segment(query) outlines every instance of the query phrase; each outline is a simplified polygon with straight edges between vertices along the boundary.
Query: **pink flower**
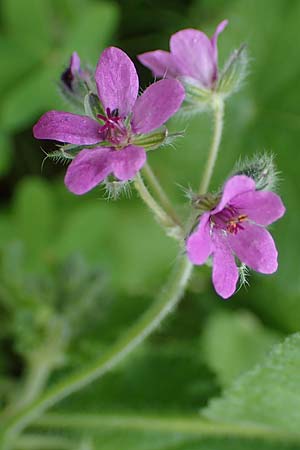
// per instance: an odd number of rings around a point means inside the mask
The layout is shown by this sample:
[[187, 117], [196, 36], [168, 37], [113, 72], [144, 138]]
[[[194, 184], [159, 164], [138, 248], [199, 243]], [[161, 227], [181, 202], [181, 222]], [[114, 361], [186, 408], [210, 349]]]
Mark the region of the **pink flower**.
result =
[[162, 80], [149, 86], [140, 97], [138, 97], [139, 81], [134, 65], [128, 56], [121, 50], [113, 46], [103, 51], [96, 69], [95, 78], [99, 98], [105, 111], [105, 115], [98, 115], [96, 119], [86, 116], [57, 111], [52, 111], [45, 113], [33, 128], [34, 136], [39, 139], [50, 139], [82, 146], [94, 146], [96, 147], [81, 150], [68, 167], [65, 179], [65, 183], [70, 191], [79, 195], [86, 193], [100, 183], [111, 173], [122, 182], [133, 178], [146, 161], [146, 153], [143, 147], [133, 144], [134, 136], [151, 132], [160, 127], [179, 109], [184, 98], [184, 90], [180, 82], [173, 80]]
[[138, 56], [139, 61], [150, 69], [156, 77], [162, 78], [166, 77], [168, 78], [191, 79], [190, 82], [195, 82], [207, 89], [212, 89], [215, 85], [218, 78], [218, 61], [217, 38], [227, 25], [229, 21], [225, 20], [218, 25], [214, 34], [211, 39], [201, 31], [194, 29], [184, 29], [172, 35], [170, 41], [170, 52], [158, 50], [145, 53]]
[[253, 179], [243, 175], [231, 177], [225, 184], [220, 202], [213, 210], [204, 213], [201, 217], [197, 230], [188, 238], [186, 247], [188, 256], [193, 264], [202, 265], [212, 254], [213, 270], [212, 278], [216, 292], [225, 299], [231, 296], [235, 290], [239, 275], [235, 260], [235, 257], [255, 271], [266, 274], [271, 274], [277, 270], [277, 251], [272, 237], [265, 227], [283, 216], [285, 209], [280, 197], [271, 191], [255, 191], [255, 183]]

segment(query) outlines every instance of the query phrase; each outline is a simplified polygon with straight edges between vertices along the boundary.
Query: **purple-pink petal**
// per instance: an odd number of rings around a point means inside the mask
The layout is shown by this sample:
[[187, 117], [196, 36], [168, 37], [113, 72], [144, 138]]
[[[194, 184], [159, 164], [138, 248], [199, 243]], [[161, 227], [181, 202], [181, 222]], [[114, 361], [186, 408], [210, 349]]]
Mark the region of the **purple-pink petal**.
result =
[[187, 75], [196, 79], [205, 87], [211, 88], [214, 80], [216, 69], [213, 46], [210, 39], [201, 31], [194, 29], [184, 29], [172, 35], [170, 42], [170, 47], [172, 55], [176, 58], [176, 62], [181, 73], [181, 75]]
[[244, 229], [239, 231], [236, 235], [228, 234], [228, 240], [231, 247], [234, 252], [240, 260], [252, 269], [258, 272], [269, 274], [275, 272], [278, 266], [277, 259], [277, 250], [271, 235], [265, 228], [248, 223], [244, 225]]
[[236, 285], [239, 277], [238, 269], [235, 262], [234, 256], [229, 246], [226, 238], [223, 234], [215, 233], [213, 239], [214, 248], [213, 253], [213, 269], [212, 278], [214, 287], [216, 291], [222, 298], [226, 299], [233, 295], [236, 289]]
[[187, 254], [190, 261], [194, 264], [199, 265], [203, 264], [207, 260], [210, 255], [212, 251], [212, 244], [210, 235], [209, 220], [209, 213], [204, 213], [201, 218], [199, 225], [196, 231], [188, 238], [186, 246]]
[[80, 58], [77, 52], [73, 52], [70, 59], [70, 69], [72, 74], [74, 75], [75, 72], [79, 72], [80, 70]]
[[137, 100], [133, 108], [132, 125], [134, 132], [139, 133], [148, 133], [160, 127], [173, 115], [178, 111], [185, 97], [185, 92], [183, 87], [179, 81], [172, 79], [163, 79], [149, 86]]
[[111, 155], [111, 163], [112, 171], [117, 178], [122, 181], [126, 181], [132, 179], [145, 163], [146, 161], [146, 153], [144, 149], [136, 146], [130, 145], [123, 149], [114, 151]]
[[79, 145], [90, 145], [98, 143], [102, 139], [101, 136], [100, 127], [99, 123], [89, 117], [60, 111], [50, 111], [45, 113], [33, 127], [33, 134], [36, 139], [47, 139]]
[[273, 192], [265, 191], [248, 191], [237, 196], [232, 200], [232, 205], [237, 207], [237, 208], [241, 214], [246, 214], [250, 220], [258, 224], [266, 226], [272, 223], [282, 217], [285, 212], [285, 208], [279, 196]]
[[112, 172], [111, 155], [113, 154], [113, 150], [109, 148], [103, 148], [99, 147], [91, 150], [87, 149], [82, 150], [75, 158], [68, 167], [65, 177], [65, 183], [68, 189], [75, 194], [80, 195], [84, 194], [92, 189], [104, 180], [107, 175]]
[[255, 191], [255, 183], [253, 179], [249, 177], [242, 175], [237, 175], [230, 178], [225, 184], [223, 190], [222, 197], [219, 203], [216, 208], [212, 212], [213, 215], [221, 211], [235, 197], [248, 191]]
[[145, 66], [150, 69], [155, 77], [162, 78], [176, 78], [179, 74], [178, 69], [174, 58], [172, 54], [166, 51], [162, 50], [158, 50], [154, 51], [148, 52], [138, 55], [138, 60]]
[[114, 47], [106, 48], [101, 55], [96, 69], [95, 78], [99, 97], [105, 109], [109, 108], [112, 111], [118, 109], [118, 112], [121, 117], [125, 117], [130, 113], [138, 95], [139, 82], [135, 66], [127, 54], [118, 48]]
[[223, 20], [217, 27], [214, 34], [211, 39], [211, 41], [213, 49], [213, 54], [216, 67], [217, 67], [218, 61], [218, 57], [217, 40], [220, 33], [223, 32], [223, 31], [228, 24], [228, 20]]

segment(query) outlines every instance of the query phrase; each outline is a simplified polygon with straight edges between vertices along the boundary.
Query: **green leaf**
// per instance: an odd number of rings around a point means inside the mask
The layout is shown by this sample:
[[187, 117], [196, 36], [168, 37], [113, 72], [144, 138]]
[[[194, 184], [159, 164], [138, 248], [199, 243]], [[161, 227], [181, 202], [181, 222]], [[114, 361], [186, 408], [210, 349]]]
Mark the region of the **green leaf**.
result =
[[[56, 245], [55, 254], [63, 258], [72, 251], [79, 251], [90, 261], [101, 263], [111, 275], [114, 288], [135, 293], [148, 292], [152, 285], [158, 286], [171, 268], [172, 262], [176, 252], [176, 245], [170, 239], [166, 238], [148, 211], [141, 205], [132, 200], [117, 201], [117, 203], [101, 201], [87, 202], [83, 205], [80, 199], [76, 199], [79, 208], [71, 209], [64, 223]], [[146, 260], [142, 255], [147, 255]]]
[[[0, 117], [2, 128], [7, 131], [21, 130], [32, 123], [41, 114], [50, 109], [67, 109], [65, 103], [60, 100], [56, 87], [56, 83], [59, 79], [63, 70], [68, 64], [71, 53], [76, 49], [84, 62], [96, 64], [101, 51], [108, 43], [112, 33], [115, 29], [118, 18], [118, 11], [115, 5], [103, 2], [97, 3], [86, 0], [74, 7], [70, 18], [68, 13], [64, 18], [60, 16], [60, 12], [55, 10], [55, 21], [52, 21], [52, 12], [47, 0], [30, 0], [29, 4], [19, 0], [7, 1], [5, 8], [8, 23], [11, 23], [10, 33], [5, 38], [5, 44], [0, 45], [0, 55], [4, 55], [2, 61], [7, 68], [1, 78], [0, 89], [3, 93], [1, 104]], [[27, 14], [22, 15], [22, 7], [30, 16], [27, 22]], [[50, 39], [51, 34], [56, 35], [57, 42]]]
[[101, 51], [108, 45], [112, 34], [116, 26], [118, 18], [118, 9], [113, 3], [101, 2], [86, 2], [86, 6], [78, 11], [78, 15], [72, 27], [66, 32], [65, 41], [62, 52], [68, 59], [70, 55], [75, 49], [79, 54], [83, 60], [89, 63], [96, 64]]
[[51, 242], [56, 233], [55, 214], [52, 193], [48, 183], [38, 178], [29, 178], [22, 181], [18, 187], [15, 197], [14, 204], [14, 218], [18, 228], [17, 237], [24, 241], [27, 254], [30, 262], [37, 268], [44, 269], [39, 258], [42, 256], [47, 257], [47, 247]]
[[270, 354], [262, 363], [243, 375], [225, 392], [221, 398], [212, 400], [209, 405], [202, 413], [211, 420], [235, 424], [253, 424], [264, 425], [291, 432], [299, 433], [300, 426], [300, 332], [289, 337], [281, 344], [275, 346]]
[[0, 94], [7, 94], [7, 89], [13, 90], [17, 82], [21, 81], [38, 61], [37, 57], [28, 50], [24, 49], [20, 44], [15, 42], [8, 37], [0, 36], [0, 53], [1, 67], [3, 67], [0, 80]]
[[6, 174], [10, 167], [12, 158], [12, 144], [10, 139], [9, 136], [1, 132], [0, 133], [0, 176]]
[[28, 49], [30, 48], [31, 52], [43, 56], [44, 52], [49, 49], [51, 42], [51, 15], [50, 2], [47, 0], [28, 0], [24, 1], [20, 0], [3, 0], [2, 5], [2, 11], [5, 27], [8, 33], [14, 36], [17, 42], [23, 46], [21, 47]]
[[225, 310], [214, 313], [205, 324], [202, 339], [202, 347], [205, 355], [205, 359], [211, 369], [215, 371], [222, 385], [229, 384], [241, 373], [251, 368], [264, 357], [274, 343], [278, 341], [279, 337], [262, 325], [254, 315], [247, 311], [231, 312]]
[[2, 101], [2, 108], [0, 112], [0, 117], [3, 129], [9, 132], [22, 129], [32, 124], [36, 117], [48, 109], [61, 109], [63, 104], [59, 97], [55, 83], [55, 78], [57, 74], [57, 69], [42, 68], [37, 70], [27, 77], [11, 91], [9, 91]]

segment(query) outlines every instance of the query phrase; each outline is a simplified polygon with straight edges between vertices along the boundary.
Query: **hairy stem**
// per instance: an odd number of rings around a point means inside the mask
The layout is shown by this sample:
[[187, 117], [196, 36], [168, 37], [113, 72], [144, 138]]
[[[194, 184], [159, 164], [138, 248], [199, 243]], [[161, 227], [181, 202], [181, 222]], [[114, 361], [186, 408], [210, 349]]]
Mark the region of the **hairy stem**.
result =
[[63, 450], [73, 450], [77, 448], [75, 442], [69, 439], [63, 437], [57, 436], [37, 435], [27, 435], [23, 436], [17, 440], [15, 445], [15, 449], [27, 450], [56, 450], [54, 449]]
[[179, 225], [181, 225], [180, 219], [178, 217], [176, 212], [173, 207], [173, 206], [166, 193], [155, 174], [147, 162], [143, 167], [142, 172], [159, 200], [160, 203], [164, 209], [174, 221]]
[[130, 328], [128, 332], [97, 361], [89, 367], [77, 373], [71, 375], [50, 389], [38, 399], [14, 417], [2, 424], [2, 450], [7, 450], [11, 448], [19, 434], [31, 423], [47, 410], [69, 395], [81, 389], [102, 376], [113, 368], [149, 336], [161, 323], [165, 318], [176, 306], [183, 294], [192, 272], [192, 266], [185, 256], [178, 257], [177, 264], [167, 284], [159, 296], [157, 300], [135, 324]]
[[199, 194], [201, 195], [206, 193], [210, 183], [212, 177], [213, 171], [215, 165], [222, 136], [223, 127], [224, 105], [223, 99], [218, 96], [216, 96], [213, 103], [214, 125], [214, 131], [211, 145], [208, 157], [199, 189]]
[[39, 397], [45, 386], [47, 382], [52, 369], [52, 364], [49, 364], [48, 361], [34, 361], [29, 368], [24, 385], [22, 393], [19, 393], [17, 401], [12, 405], [8, 409], [7, 414], [12, 414], [12, 412], [20, 410], [32, 402]]
[[300, 442], [300, 434], [291, 433], [268, 426], [251, 424], [236, 424], [211, 422], [202, 418], [198, 415], [185, 417], [177, 416], [166, 416], [122, 414], [85, 414], [75, 413], [67, 414], [54, 413], [45, 415], [35, 423], [37, 426], [48, 429], [62, 430], [64, 429], [85, 431], [83, 430], [97, 431], [104, 429], [110, 429], [132, 431], [145, 431], [161, 433], [179, 433], [201, 437], [208, 436], [227, 436], [249, 438], [262, 438], [274, 441], [282, 439]]
[[155, 217], [158, 222], [165, 230], [167, 234], [181, 241], [183, 237], [182, 232], [182, 228], [178, 224], [156, 201], [150, 193], [143, 181], [142, 176], [138, 173], [134, 181], [135, 187], [139, 194], [141, 198], [153, 213]]

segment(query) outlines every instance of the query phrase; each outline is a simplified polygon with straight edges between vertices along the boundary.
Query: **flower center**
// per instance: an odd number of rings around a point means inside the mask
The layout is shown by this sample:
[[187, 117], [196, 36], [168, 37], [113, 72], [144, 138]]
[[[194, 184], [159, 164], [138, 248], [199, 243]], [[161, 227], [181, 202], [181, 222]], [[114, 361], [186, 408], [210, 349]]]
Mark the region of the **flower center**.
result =
[[222, 211], [211, 217], [211, 221], [212, 225], [224, 231], [232, 234], [236, 234], [240, 230], [244, 230], [244, 226], [242, 225], [249, 217], [245, 214], [239, 214], [236, 208], [229, 206], [222, 210]]
[[124, 119], [120, 117], [118, 109], [110, 110], [110, 108], [106, 108], [106, 115], [98, 114], [97, 116], [100, 120], [104, 122], [103, 126], [101, 127], [99, 131], [102, 135], [104, 140], [110, 142], [114, 147], [121, 148], [129, 144], [130, 136], [130, 129], [124, 124]]

